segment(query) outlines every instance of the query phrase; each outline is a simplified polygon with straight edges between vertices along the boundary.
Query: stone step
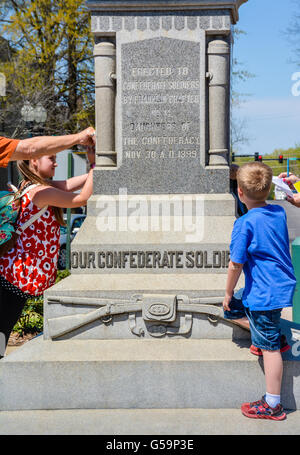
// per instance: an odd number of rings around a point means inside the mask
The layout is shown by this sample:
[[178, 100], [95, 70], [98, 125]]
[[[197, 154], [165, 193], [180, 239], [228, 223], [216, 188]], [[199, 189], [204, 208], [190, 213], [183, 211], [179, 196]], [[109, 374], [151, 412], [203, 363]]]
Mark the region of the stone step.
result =
[[[239, 409], [242, 402], [257, 400], [265, 391], [265, 385], [262, 360], [250, 354], [248, 341], [179, 339], [151, 340], [77, 340], [51, 341], [39, 337], [30, 341], [0, 361], [0, 410], [5, 411], [21, 410], [70, 409], [179, 409], [197, 408], [204, 409], [232, 408]], [[292, 351], [284, 354], [284, 373], [282, 391], [282, 403], [286, 409], [300, 409], [300, 365], [296, 341]]]
[[[101, 439], [102, 445], [122, 441], [121, 435], [142, 435], [140, 446], [143, 450], [144, 444], [150, 447], [150, 441], [157, 439], [155, 436], [172, 435], [179, 439], [193, 439], [193, 435], [299, 435], [300, 411], [287, 412], [287, 419], [279, 422], [267, 420], [258, 420], [245, 418], [239, 409], [115, 409], [105, 410], [85, 409], [75, 410], [6, 411], [0, 412], [0, 435], [102, 435], [106, 436]], [[140, 438], [136, 437], [128, 440], [138, 442]], [[115, 435], [114, 439], [107, 435]], [[146, 435], [151, 435], [145, 440]], [[144, 453], [140, 449], [138, 453]]]

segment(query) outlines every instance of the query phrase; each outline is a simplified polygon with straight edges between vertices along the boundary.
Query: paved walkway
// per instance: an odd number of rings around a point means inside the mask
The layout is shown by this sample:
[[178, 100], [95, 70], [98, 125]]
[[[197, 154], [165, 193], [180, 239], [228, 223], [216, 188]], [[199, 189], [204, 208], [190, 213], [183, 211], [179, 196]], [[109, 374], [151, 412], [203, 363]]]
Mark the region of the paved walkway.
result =
[[289, 413], [285, 421], [277, 422], [273, 421], [248, 419], [241, 414], [240, 410], [234, 409], [219, 409], [215, 410], [199, 409], [154, 409], [136, 410], [117, 409], [113, 410], [71, 410], [27, 411], [0, 412], [0, 435], [130, 435], [244, 435], [300, 435], [300, 411]]

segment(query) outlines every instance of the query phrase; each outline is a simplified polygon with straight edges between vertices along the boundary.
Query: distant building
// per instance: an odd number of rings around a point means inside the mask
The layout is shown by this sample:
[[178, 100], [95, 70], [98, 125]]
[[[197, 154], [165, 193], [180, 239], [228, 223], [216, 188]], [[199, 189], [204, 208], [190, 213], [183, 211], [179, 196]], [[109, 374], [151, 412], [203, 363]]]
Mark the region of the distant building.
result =
[[77, 152], [70, 150], [66, 150], [57, 154], [57, 163], [58, 165], [56, 169], [55, 174], [54, 180], [64, 180], [68, 178], [68, 156], [71, 152], [72, 156], [72, 165], [71, 176], [77, 176], [83, 174], [87, 172], [87, 163], [85, 154], [81, 154]]
[[[87, 161], [84, 153], [82, 154], [75, 152], [71, 150], [66, 150], [57, 154], [57, 163], [58, 165], [55, 172], [54, 180], [66, 180], [68, 177], [68, 157], [70, 153], [72, 157], [71, 161], [72, 165], [70, 171], [72, 176], [78, 176], [86, 173], [88, 169]], [[80, 207], [76, 209], [72, 209], [72, 213], [85, 213], [85, 207]]]

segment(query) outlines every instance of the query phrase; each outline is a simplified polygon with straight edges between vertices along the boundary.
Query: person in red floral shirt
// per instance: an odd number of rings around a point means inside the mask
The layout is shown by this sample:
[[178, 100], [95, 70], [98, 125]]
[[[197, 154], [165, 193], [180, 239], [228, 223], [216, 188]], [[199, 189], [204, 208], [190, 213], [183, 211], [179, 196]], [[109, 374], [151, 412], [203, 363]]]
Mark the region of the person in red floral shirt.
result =
[[[64, 224], [62, 208], [74, 208], [86, 205], [87, 201], [92, 194], [93, 183], [94, 150], [92, 146], [93, 152], [88, 149], [88, 158], [91, 164], [89, 173], [62, 181], [52, 181], [57, 165], [55, 155], [42, 157], [38, 159], [18, 162], [18, 167], [23, 178], [21, 188], [33, 184], [21, 198], [20, 209], [16, 227], [21, 227], [43, 208], [44, 212], [20, 234], [14, 246], [4, 256], [0, 257], [0, 337], [4, 335], [6, 348], [11, 331], [18, 320], [28, 297], [41, 295], [44, 291], [55, 283], [59, 251], [60, 225]], [[3, 347], [0, 342], [0, 358], [4, 356]], [[74, 192], [81, 189], [80, 193]]]

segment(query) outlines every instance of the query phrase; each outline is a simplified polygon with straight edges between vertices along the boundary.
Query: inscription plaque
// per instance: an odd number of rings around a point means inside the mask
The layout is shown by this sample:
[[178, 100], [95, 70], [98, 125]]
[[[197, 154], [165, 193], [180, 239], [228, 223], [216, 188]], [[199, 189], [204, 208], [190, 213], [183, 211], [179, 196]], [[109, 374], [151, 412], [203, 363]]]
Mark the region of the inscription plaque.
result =
[[102, 271], [114, 269], [137, 269], [141, 270], [154, 269], [160, 270], [173, 269], [203, 270], [208, 269], [220, 270], [228, 268], [228, 264], [230, 259], [230, 255], [228, 250], [222, 250], [208, 251], [204, 250], [188, 251], [134, 251], [129, 250], [125, 251], [74, 251], [71, 255], [71, 265], [73, 269], [101, 269]]
[[121, 162], [143, 160], [147, 167], [152, 165], [166, 167], [174, 160], [179, 164], [187, 161], [192, 168], [200, 156], [200, 43], [160, 37], [122, 45], [122, 141], [123, 156]]

